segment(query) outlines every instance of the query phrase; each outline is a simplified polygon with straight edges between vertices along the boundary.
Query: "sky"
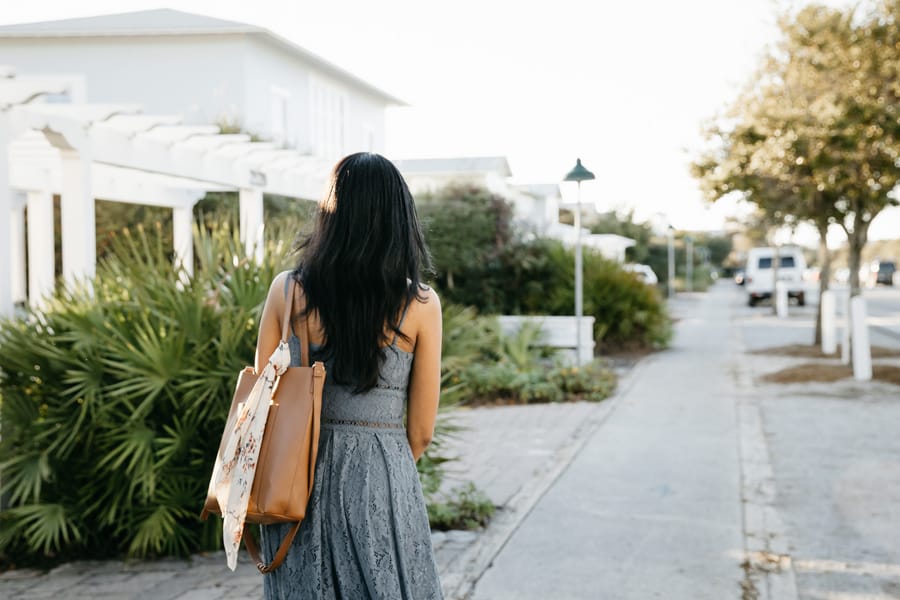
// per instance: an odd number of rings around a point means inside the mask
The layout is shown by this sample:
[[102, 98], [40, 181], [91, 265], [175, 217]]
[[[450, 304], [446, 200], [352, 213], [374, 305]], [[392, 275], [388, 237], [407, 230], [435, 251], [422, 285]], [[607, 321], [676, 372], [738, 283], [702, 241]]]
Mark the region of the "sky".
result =
[[[776, 40], [776, 10], [805, 4], [805, 0], [645, 0], [641, 2], [598, 0], [455, 0], [451, 3], [428, 0], [253, 0], [78, 0], [35, 0], [13, 3], [7, 0], [0, 4], [0, 24], [59, 19], [164, 7], [249, 23], [269, 29], [405, 101], [410, 106], [388, 109], [386, 156], [400, 158], [503, 155], [508, 158], [515, 182], [559, 182], [579, 158], [598, 178], [582, 187], [582, 199], [602, 210], [634, 210], [637, 218], [682, 229], [720, 229], [728, 216], [742, 210], [733, 202], [706, 204], [687, 168], [702, 143], [701, 125], [726, 107], [749, 77], [767, 47]], [[873, 225], [873, 238], [883, 237], [878, 220]], [[573, 198], [572, 184], [565, 184], [564, 197]], [[846, 5], [844, 0], [826, 0], [829, 5]]]

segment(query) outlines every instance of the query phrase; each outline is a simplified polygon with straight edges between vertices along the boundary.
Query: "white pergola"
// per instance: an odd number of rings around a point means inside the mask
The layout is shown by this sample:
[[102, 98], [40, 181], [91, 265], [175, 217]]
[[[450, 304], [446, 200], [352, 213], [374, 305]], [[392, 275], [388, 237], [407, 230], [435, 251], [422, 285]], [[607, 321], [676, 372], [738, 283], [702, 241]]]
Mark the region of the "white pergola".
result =
[[[268, 193], [310, 200], [319, 198], [325, 190], [330, 164], [319, 158], [251, 139], [244, 134], [222, 134], [215, 125], [182, 125], [178, 115], [144, 115], [138, 105], [87, 104], [79, 98], [78, 77], [16, 77], [10, 68], [0, 67], [0, 314], [11, 314], [15, 302], [27, 299], [35, 306], [54, 290], [54, 252], [53, 195], [60, 197], [63, 278], [69, 283], [94, 277], [96, 258], [94, 199], [161, 206], [173, 209], [175, 259], [190, 271], [193, 260], [192, 207], [208, 191], [239, 191], [240, 204], [240, 234], [248, 253], [263, 258], [263, 193]], [[69, 103], [42, 102], [42, 98], [68, 96]], [[27, 239], [24, 231], [27, 206]], [[28, 261], [26, 281], [26, 246]]]

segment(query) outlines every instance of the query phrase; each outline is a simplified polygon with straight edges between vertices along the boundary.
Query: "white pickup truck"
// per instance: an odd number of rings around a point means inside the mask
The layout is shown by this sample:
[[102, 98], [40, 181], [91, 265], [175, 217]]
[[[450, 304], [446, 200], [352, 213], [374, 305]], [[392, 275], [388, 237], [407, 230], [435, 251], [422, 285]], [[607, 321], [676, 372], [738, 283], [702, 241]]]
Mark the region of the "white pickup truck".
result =
[[[744, 280], [745, 288], [748, 294], [748, 306], [754, 306], [759, 302], [772, 296], [774, 289], [774, 271], [773, 264], [776, 252], [774, 248], [766, 247], [749, 249], [745, 271]], [[777, 276], [779, 281], [785, 282], [789, 298], [795, 298], [800, 306], [805, 305], [805, 296], [803, 275], [806, 269], [806, 262], [801, 249], [796, 247], [780, 247], [778, 251], [778, 261]]]

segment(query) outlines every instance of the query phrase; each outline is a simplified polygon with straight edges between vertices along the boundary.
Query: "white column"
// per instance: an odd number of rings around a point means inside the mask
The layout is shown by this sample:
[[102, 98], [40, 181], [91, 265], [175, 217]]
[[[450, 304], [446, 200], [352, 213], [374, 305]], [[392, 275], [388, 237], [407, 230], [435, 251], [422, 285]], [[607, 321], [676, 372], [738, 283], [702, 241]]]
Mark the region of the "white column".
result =
[[173, 207], [173, 235], [176, 270], [183, 266], [183, 272], [189, 276], [193, 276], [193, 242], [192, 238], [193, 214], [192, 205]]
[[68, 284], [93, 278], [96, 266], [96, 236], [95, 205], [92, 187], [91, 172], [91, 156], [87, 151], [61, 150], [62, 162], [61, 222], [63, 277]]
[[837, 350], [836, 327], [836, 308], [835, 293], [830, 290], [826, 290], [821, 295], [820, 301], [821, 307], [821, 346], [823, 354], [830, 355], [835, 354]]
[[859, 381], [868, 381], [872, 379], [872, 366], [868, 327], [866, 322], [867, 318], [866, 301], [861, 295], [851, 298], [850, 305], [850, 318], [852, 330], [851, 338], [854, 378]]
[[775, 285], [775, 307], [777, 316], [783, 318], [788, 316], [788, 295], [786, 283], [782, 281], [777, 281]]
[[25, 208], [24, 201], [18, 197], [19, 193], [13, 192], [13, 206], [10, 212], [10, 235], [9, 239], [11, 259], [11, 289], [12, 301], [16, 303], [23, 302], [27, 299], [26, 274], [25, 229]]
[[846, 289], [841, 290], [841, 302], [843, 321], [843, 325], [841, 347], [841, 363], [849, 366], [851, 353], [851, 328], [850, 305], [850, 291], [847, 287]]
[[28, 293], [29, 301], [32, 307], [40, 307], [45, 299], [53, 293], [55, 282], [55, 257], [53, 199], [52, 194], [48, 191], [28, 191], [27, 196], [27, 213], [28, 233], [27, 237], [28, 257]]
[[248, 257], [252, 256], [260, 264], [264, 257], [264, 243], [263, 194], [262, 189], [250, 188], [241, 188], [239, 192], [240, 230], [240, 237]]
[[[1, 112], [0, 117], [0, 162], [0, 241], [11, 239], [11, 225], [9, 217], [12, 209], [12, 191], [9, 184], [8, 147], [11, 140], [9, 122], [9, 112]], [[12, 273], [10, 243], [0, 243], [0, 316], [9, 316], [13, 315], [12, 284]]]

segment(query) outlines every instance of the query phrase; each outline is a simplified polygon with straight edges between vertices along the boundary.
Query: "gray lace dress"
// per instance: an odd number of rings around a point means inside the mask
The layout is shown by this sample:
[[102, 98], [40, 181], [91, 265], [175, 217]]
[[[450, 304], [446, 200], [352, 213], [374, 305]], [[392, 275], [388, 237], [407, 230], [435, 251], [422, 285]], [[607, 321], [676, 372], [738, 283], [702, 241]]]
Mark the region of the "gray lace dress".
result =
[[[306, 517], [281, 568], [264, 577], [264, 596], [267, 600], [308, 599], [386, 600], [442, 598], [423, 495], [402, 419], [413, 355], [398, 348], [395, 342], [386, 348], [378, 385], [364, 394], [353, 394], [350, 388], [326, 382], [323, 398], [320, 440], [313, 490]], [[270, 561], [291, 524], [261, 526], [261, 545], [265, 560]], [[300, 366], [300, 341], [292, 334], [290, 340], [292, 365]], [[317, 345], [310, 348], [311, 361], [324, 360]]]

